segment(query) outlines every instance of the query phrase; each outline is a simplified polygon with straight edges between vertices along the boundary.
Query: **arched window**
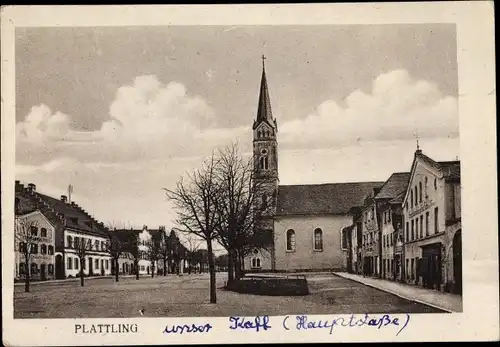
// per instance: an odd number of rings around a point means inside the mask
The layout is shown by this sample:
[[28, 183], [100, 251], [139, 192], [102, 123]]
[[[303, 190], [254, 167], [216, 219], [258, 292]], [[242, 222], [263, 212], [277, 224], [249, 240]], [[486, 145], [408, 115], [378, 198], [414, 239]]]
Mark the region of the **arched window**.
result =
[[48, 248], [48, 255], [53, 255], [54, 253], [54, 247], [51, 245], [49, 245]]
[[72, 248], [73, 246], [73, 238], [71, 236], [67, 236], [67, 246], [68, 248]]
[[422, 202], [422, 182], [419, 182], [419, 202]]
[[314, 250], [318, 251], [322, 251], [323, 249], [323, 245], [322, 230], [319, 228], [318, 228], [314, 230]]
[[295, 251], [295, 234], [294, 230], [290, 229], [287, 231], [286, 238], [286, 250], [289, 251]]
[[42, 244], [41, 247], [41, 254], [47, 254], [47, 246], [44, 244]]
[[262, 197], [262, 203], [261, 208], [262, 210], [266, 210], [267, 208], [267, 203], [268, 203], [267, 199], [267, 195], [265, 194], [263, 194]]
[[437, 190], [437, 180], [438, 179], [434, 178], [434, 189]]
[[428, 185], [428, 177], [425, 177], [424, 190], [426, 191], [424, 191], [425, 193], [425, 197], [427, 200], [428, 196], [428, 189], [427, 191]]
[[19, 252], [24, 253], [26, 252], [26, 243], [24, 242], [20, 242], [19, 245]]
[[34, 226], [31, 226], [31, 232], [32, 236], [38, 236], [38, 227]]
[[418, 202], [418, 187], [419, 186], [415, 185], [414, 190], [415, 190], [414, 197], [415, 201], [414, 199], [414, 205], [416, 206]]
[[410, 194], [410, 205], [412, 208], [414, 203], [413, 194], [413, 189], [411, 189]]
[[259, 268], [261, 267], [261, 262], [260, 258], [257, 258], [256, 261], [258, 269]]
[[41, 228], [41, 237], [47, 237], [47, 229], [45, 228]]

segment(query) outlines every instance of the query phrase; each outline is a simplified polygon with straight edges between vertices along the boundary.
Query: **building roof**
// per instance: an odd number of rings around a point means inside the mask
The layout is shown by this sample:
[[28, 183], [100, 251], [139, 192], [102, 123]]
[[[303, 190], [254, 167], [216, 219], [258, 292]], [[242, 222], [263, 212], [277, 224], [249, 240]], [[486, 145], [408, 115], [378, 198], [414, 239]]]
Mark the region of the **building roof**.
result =
[[398, 196], [401, 192], [405, 192], [409, 182], [411, 174], [410, 172], [401, 172], [397, 173], [393, 173], [386, 182], [385, 182], [380, 191], [375, 197], [375, 199], [393, 199]]
[[108, 230], [103, 223], [98, 222], [77, 204], [65, 202], [47, 195], [36, 192], [35, 188], [27, 188], [16, 181], [16, 197], [28, 200], [31, 208], [39, 210], [55, 225], [61, 225], [84, 232], [101, 236], [107, 236]]
[[460, 172], [461, 174], [460, 165], [460, 161], [440, 161], [442, 162], [438, 162], [445, 178], [460, 178]]
[[362, 206], [365, 198], [368, 193], [375, 188], [381, 187], [384, 182], [353, 182], [351, 183], [341, 183], [310, 185], [281, 185], [278, 189], [278, 198], [276, 215], [303, 215], [326, 214], [347, 214], [353, 206]]

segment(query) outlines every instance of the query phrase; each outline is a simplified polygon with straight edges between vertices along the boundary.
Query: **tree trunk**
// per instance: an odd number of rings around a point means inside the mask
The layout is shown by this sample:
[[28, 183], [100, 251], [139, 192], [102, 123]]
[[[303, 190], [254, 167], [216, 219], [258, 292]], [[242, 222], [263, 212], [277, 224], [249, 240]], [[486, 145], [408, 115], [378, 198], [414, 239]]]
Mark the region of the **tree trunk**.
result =
[[116, 258], [114, 259], [115, 263], [115, 281], [118, 282], [119, 282], [119, 263], [118, 258]]
[[135, 271], [136, 269], [135, 273], [136, 271], [136, 280], [139, 280], [139, 266], [138, 262], [139, 263], [137, 258], [135, 258], [134, 261]]
[[235, 278], [236, 280], [240, 280], [242, 276], [241, 271], [241, 258], [238, 251], [234, 251], [234, 264]]
[[25, 277], [25, 292], [29, 292], [30, 290], [30, 268], [29, 259], [29, 255], [25, 255]]
[[84, 284], [84, 275], [83, 264], [84, 258], [79, 258], [80, 266], [80, 284], [83, 288]]
[[167, 259], [165, 256], [163, 259], [163, 275], [166, 276], [167, 274]]
[[235, 278], [234, 273], [234, 251], [232, 250], [231, 249], [228, 253], [228, 270], [227, 268], [228, 276], [228, 283], [233, 282]]
[[208, 238], [207, 242], [208, 260], [209, 265], [210, 283], [210, 303], [215, 303], [217, 302], [216, 293], [216, 282], [215, 265], [214, 256], [212, 250], [212, 240]]
[[155, 268], [154, 262], [152, 262], [151, 271], [152, 269], [151, 273], [151, 277], [154, 278]]

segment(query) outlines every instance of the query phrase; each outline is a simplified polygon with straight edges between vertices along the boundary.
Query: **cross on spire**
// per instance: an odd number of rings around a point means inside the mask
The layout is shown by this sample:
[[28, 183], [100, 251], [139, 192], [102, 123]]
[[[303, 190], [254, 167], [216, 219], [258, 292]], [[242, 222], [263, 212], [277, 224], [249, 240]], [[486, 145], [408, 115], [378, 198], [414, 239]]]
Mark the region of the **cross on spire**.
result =
[[267, 58], [263, 53], [261, 59], [262, 59], [263, 69], [265, 66], [265, 59], [267, 59]]
[[417, 128], [415, 135], [417, 147], [417, 151], [420, 150], [419, 145], [419, 137], [418, 130]]

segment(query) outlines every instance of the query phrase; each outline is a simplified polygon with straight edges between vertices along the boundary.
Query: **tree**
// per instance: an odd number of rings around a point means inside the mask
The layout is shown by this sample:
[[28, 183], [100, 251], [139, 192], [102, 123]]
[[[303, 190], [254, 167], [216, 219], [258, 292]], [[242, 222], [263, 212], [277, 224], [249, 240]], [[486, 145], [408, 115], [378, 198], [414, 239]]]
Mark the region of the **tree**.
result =
[[126, 250], [126, 240], [121, 240], [119, 236], [115, 233], [109, 231], [108, 238], [107, 249], [114, 263], [115, 275], [115, 281], [118, 282], [119, 280], [119, 259], [124, 251]]
[[[80, 279], [80, 283], [83, 288], [84, 284], [84, 274], [85, 260], [88, 253], [92, 248], [92, 240], [82, 237], [80, 238], [75, 238], [73, 242], [75, 243], [73, 244], [76, 254], [79, 259], [80, 267], [79, 265], [80, 271], [79, 275]], [[93, 264], [88, 263], [89, 270]], [[69, 245], [70, 247], [73, 245]]]
[[242, 266], [244, 257], [255, 247], [261, 248], [266, 246], [261, 237], [257, 237], [261, 232], [255, 224], [255, 215], [268, 207], [260, 200], [264, 188], [262, 183], [253, 179], [254, 169], [253, 171], [254, 158], [246, 159], [241, 155], [236, 144], [232, 145], [219, 152], [219, 159], [217, 169], [217, 176], [218, 184], [221, 188], [222, 193], [216, 205], [217, 210], [221, 218], [221, 223], [217, 225], [218, 235], [218, 240], [228, 253], [228, 282], [241, 278], [243, 270]]
[[24, 264], [25, 280], [25, 292], [30, 292], [30, 279], [31, 259], [33, 254], [37, 253], [38, 246], [41, 240], [41, 237], [38, 233], [38, 229], [39, 223], [35, 220], [29, 220], [26, 218], [16, 217], [15, 222], [15, 241], [18, 247], [19, 252], [24, 256], [25, 266]]
[[195, 235], [202, 239], [206, 242], [209, 255], [210, 287], [210, 303], [216, 303], [216, 279], [214, 259], [212, 250], [213, 248], [212, 242], [217, 239], [217, 229], [220, 222], [220, 217], [217, 212], [216, 205], [221, 193], [221, 189], [218, 185], [216, 177], [216, 167], [217, 163], [214, 153], [202, 166], [201, 169], [194, 171], [194, 173], [187, 176], [187, 183], [182, 178], [178, 181], [175, 190], [165, 189], [167, 196], [174, 204], [178, 212], [177, 222], [183, 231], [189, 234]]
[[[198, 251], [200, 246], [202, 242], [196, 235], [189, 234], [187, 235], [186, 236], [186, 240], [188, 244], [186, 255], [188, 262], [188, 274], [191, 274], [193, 264], [197, 264], [196, 260], [197, 260], [195, 253]], [[201, 266], [200, 268], [200, 273], [201, 271]]]
[[132, 256], [134, 263], [134, 267], [136, 278], [136, 280], [139, 280], [139, 261], [140, 257], [139, 246], [139, 236], [135, 231], [131, 230], [130, 231], [131, 235], [129, 241], [127, 245], [127, 252]]
[[166, 276], [167, 274], [168, 262], [171, 249], [170, 243], [169, 240], [169, 236], [167, 235], [165, 230], [161, 230], [161, 236], [159, 248], [159, 256], [161, 257], [163, 264], [163, 275]]
[[160, 240], [157, 234], [156, 233], [151, 235], [151, 238], [147, 241], [146, 246], [147, 246], [146, 251], [148, 260], [151, 262], [151, 270], [152, 268], [151, 275], [153, 279], [154, 277], [156, 264], [160, 256]]

